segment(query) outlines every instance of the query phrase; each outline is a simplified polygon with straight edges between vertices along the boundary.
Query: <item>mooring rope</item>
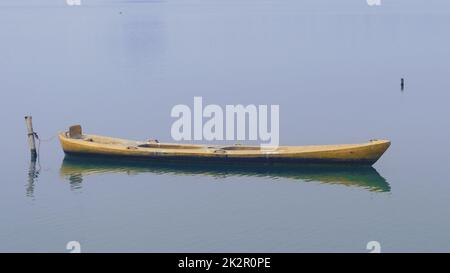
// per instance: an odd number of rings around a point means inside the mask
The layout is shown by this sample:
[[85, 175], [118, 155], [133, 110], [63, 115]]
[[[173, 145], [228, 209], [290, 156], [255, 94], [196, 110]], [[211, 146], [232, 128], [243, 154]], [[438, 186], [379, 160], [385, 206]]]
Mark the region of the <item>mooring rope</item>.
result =
[[41, 139], [37, 133], [35, 132], [33, 132], [34, 135], [38, 141], [38, 146], [36, 152], [37, 156], [36, 157], [37, 160], [36, 161], [38, 165], [38, 169], [37, 172], [40, 172], [41, 170], [41, 165], [40, 160], [41, 162], [40, 156], [41, 142], [49, 142], [53, 140], [57, 135], [54, 135], [49, 138], [45, 139]]
[[[45, 142], [50, 142], [51, 141], [57, 137], [57, 134], [50, 137], [51, 138], [44, 139], [40, 139], [40, 141]], [[36, 136], [37, 136], [37, 135], [35, 132]]]

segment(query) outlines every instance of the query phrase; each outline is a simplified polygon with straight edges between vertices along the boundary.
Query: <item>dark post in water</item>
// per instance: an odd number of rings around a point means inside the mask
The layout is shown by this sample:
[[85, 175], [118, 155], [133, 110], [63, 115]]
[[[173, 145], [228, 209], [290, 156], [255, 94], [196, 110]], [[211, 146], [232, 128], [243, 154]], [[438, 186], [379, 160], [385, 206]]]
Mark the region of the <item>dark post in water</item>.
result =
[[28, 141], [31, 153], [31, 158], [32, 160], [36, 160], [37, 156], [36, 143], [35, 138], [35, 134], [33, 130], [32, 121], [32, 117], [30, 116], [25, 116], [25, 120], [27, 128], [28, 136]]

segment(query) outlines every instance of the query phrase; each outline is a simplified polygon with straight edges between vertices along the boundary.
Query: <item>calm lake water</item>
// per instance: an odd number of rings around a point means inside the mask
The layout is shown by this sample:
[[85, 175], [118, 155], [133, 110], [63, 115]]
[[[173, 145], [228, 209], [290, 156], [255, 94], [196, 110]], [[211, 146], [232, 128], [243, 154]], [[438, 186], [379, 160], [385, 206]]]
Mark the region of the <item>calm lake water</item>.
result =
[[[450, 129], [448, 125], [450, 90], [450, 2], [407, 0], [383, 1], [380, 7], [369, 7], [365, 1], [274, 1], [210, 1], [82, 0], [82, 6], [67, 6], [63, 0], [3, 0], [0, 6], [0, 113], [2, 122], [0, 198], [0, 251], [66, 252], [66, 242], [79, 241], [84, 252], [114, 251], [161, 252], [237, 251], [270, 252], [366, 252], [366, 242], [377, 240], [385, 252], [410, 251], [450, 251]], [[320, 169], [276, 170], [239, 168], [231, 169], [132, 164], [65, 159], [55, 135], [73, 124], [82, 124], [85, 132], [135, 139], [155, 138], [171, 142], [170, 129], [174, 119], [169, 116], [175, 104], [193, 105], [193, 96], [202, 96], [205, 104], [280, 104], [280, 140], [282, 145], [358, 143], [374, 138], [389, 138], [393, 145], [371, 170]], [[23, 116], [33, 114], [35, 129], [43, 140], [40, 146], [40, 166], [31, 166]], [[399, 89], [402, 76], [406, 83], [404, 92]]]

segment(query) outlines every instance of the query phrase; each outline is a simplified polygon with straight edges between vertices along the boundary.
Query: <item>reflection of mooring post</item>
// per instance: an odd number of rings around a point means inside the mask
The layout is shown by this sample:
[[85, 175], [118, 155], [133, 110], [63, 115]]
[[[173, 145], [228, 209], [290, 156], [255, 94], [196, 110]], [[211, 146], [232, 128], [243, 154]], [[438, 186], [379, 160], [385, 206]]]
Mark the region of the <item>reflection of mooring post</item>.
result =
[[27, 128], [28, 134], [28, 140], [29, 146], [31, 153], [31, 161], [36, 160], [37, 156], [36, 144], [35, 137], [36, 135], [34, 131], [33, 130], [32, 121], [32, 117], [30, 116], [25, 116], [25, 120]]
[[39, 171], [36, 167], [36, 160], [32, 158], [31, 162], [30, 160], [30, 165], [28, 175], [28, 182], [26, 188], [26, 195], [29, 197], [34, 197], [34, 185], [39, 175]]

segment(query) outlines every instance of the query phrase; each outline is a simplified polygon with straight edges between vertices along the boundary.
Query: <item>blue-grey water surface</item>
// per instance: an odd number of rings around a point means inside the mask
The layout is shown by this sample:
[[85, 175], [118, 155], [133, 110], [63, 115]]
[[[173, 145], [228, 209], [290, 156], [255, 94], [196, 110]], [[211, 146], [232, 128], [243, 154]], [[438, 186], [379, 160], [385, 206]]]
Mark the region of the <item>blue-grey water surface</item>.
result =
[[[448, 125], [450, 90], [450, 3], [446, 1], [405, 0], [383, 1], [381, 6], [371, 7], [363, 0], [321, 1], [231, 0], [164, 0], [158, 1], [82, 0], [82, 6], [68, 6], [64, 0], [3, 0], [0, 4], [0, 112], [1, 119], [0, 166], [0, 251], [66, 252], [67, 241], [79, 241], [84, 252], [114, 251], [141, 252], [248, 252], [366, 252], [366, 242], [377, 240], [385, 252], [412, 251], [450, 251], [450, 129]], [[193, 105], [193, 96], [202, 96], [205, 104], [280, 104], [280, 140], [283, 145], [358, 143], [374, 138], [389, 138], [393, 145], [368, 173], [305, 171], [268, 173], [264, 171], [187, 169], [163, 166], [154, 167], [67, 161], [54, 135], [74, 124], [81, 123], [85, 132], [135, 139], [155, 138], [170, 142], [171, 108], [179, 103]], [[41, 138], [39, 166], [31, 167], [23, 116], [33, 114], [35, 129]], [[405, 91], [399, 90], [402, 76], [405, 80]]]

